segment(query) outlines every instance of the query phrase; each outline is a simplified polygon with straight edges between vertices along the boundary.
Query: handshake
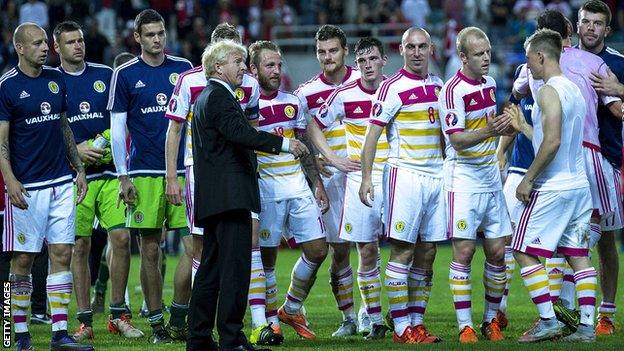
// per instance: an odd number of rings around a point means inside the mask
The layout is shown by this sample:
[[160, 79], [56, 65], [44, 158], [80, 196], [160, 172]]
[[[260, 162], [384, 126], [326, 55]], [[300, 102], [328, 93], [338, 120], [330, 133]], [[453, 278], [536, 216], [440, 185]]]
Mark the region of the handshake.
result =
[[505, 108], [502, 114], [496, 117], [495, 112], [492, 112], [486, 116], [487, 122], [487, 130], [491, 136], [507, 136], [515, 134], [517, 131], [525, 134], [529, 134], [530, 125], [526, 122], [522, 113], [517, 105], [512, 104]]

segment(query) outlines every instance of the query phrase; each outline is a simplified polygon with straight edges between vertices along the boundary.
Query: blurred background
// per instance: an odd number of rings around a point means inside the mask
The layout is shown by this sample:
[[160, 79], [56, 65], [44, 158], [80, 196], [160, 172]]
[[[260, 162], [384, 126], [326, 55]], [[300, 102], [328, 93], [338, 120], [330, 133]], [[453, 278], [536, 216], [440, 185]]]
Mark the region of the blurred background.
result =
[[[167, 52], [187, 58], [196, 66], [200, 63], [201, 53], [210, 40], [210, 34], [217, 24], [225, 21], [237, 26], [246, 45], [258, 39], [272, 40], [281, 46], [285, 61], [285, 76], [282, 89], [292, 90], [318, 72], [319, 68], [315, 57], [314, 35], [319, 25], [328, 23], [340, 25], [347, 34], [350, 50], [359, 37], [374, 35], [386, 45], [390, 60], [384, 72], [389, 76], [402, 66], [402, 58], [397, 54], [402, 32], [410, 26], [422, 26], [429, 30], [436, 45], [435, 56], [430, 70], [445, 79], [455, 73], [460, 64], [455, 51], [455, 36], [465, 26], [476, 26], [485, 30], [491, 39], [493, 56], [490, 74], [498, 81], [498, 101], [503, 101], [508, 94], [514, 69], [520, 63], [524, 62], [523, 42], [536, 28], [535, 17], [545, 9], [557, 9], [576, 24], [578, 9], [585, 0], [456, 0], [452, 1], [432, 0], [150, 0], [47, 0], [0, 0], [0, 25], [2, 32], [0, 43], [0, 74], [17, 64], [17, 60], [12, 43], [12, 34], [18, 24], [26, 21], [35, 22], [50, 32], [58, 22], [70, 19], [82, 24], [85, 36], [88, 61], [112, 65], [113, 58], [122, 51], [140, 54], [140, 48], [132, 37], [133, 18], [143, 9], [150, 8], [157, 10], [165, 18], [168, 31]], [[606, 0], [613, 14], [611, 25], [613, 32], [607, 39], [608, 46], [624, 52], [624, 1]], [[58, 66], [58, 58], [50, 41], [49, 65]], [[352, 65], [354, 57], [352, 53], [346, 60]]]

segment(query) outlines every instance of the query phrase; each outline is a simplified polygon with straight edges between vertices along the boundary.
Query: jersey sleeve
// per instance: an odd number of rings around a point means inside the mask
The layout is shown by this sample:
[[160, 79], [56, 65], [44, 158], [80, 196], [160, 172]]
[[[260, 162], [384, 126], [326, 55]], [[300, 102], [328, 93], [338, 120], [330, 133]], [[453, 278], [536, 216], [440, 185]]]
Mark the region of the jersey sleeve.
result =
[[246, 116], [248, 120], [255, 120], [259, 118], [259, 101], [260, 93], [259, 84], [256, 82], [252, 87], [251, 95], [249, 102], [246, 107], [245, 112]]
[[296, 107], [297, 111], [296, 116], [295, 129], [296, 131], [305, 132], [307, 124], [307, 121], [304, 113], [300, 105], [298, 103]]
[[458, 132], [463, 132], [465, 125], [465, 105], [462, 96], [457, 91], [453, 90], [446, 92], [450, 85], [446, 85], [441, 91], [439, 97], [439, 108], [441, 119], [441, 126], [444, 133], [448, 135]]
[[128, 112], [129, 96], [129, 92], [124, 75], [119, 69], [115, 69], [112, 76], [111, 81], [111, 87], [107, 106], [107, 110], [109, 110], [112, 112]]
[[[599, 93], [599, 97], [602, 104], [606, 106], [611, 103], [614, 102], [622, 100], [618, 97], [614, 96], [607, 96]], [[607, 76], [608, 74], [608, 67], [603, 61], [602, 63], [598, 69], [598, 74], [602, 76]]]
[[513, 90], [523, 95], [525, 95], [529, 93], [529, 81], [527, 65], [524, 65], [520, 70], [518, 73], [517, 77], [514, 81], [513, 86]]
[[294, 93], [297, 97], [299, 100], [299, 105], [302, 112], [307, 121], [309, 116], [309, 108], [307, 102], [307, 100], [300, 86]]
[[0, 83], [0, 120], [5, 121], [10, 121], [11, 119], [11, 103], [9, 98], [6, 93], [8, 88], [6, 86], [6, 81], [5, 84]]
[[374, 97], [369, 123], [375, 124], [381, 126], [386, 126], [394, 117], [403, 104], [397, 93], [389, 87], [385, 89], [380, 88]]
[[190, 88], [188, 84], [188, 79], [184, 76], [176, 82], [176, 85], [170, 100], [167, 106], [167, 109], [164, 117], [177, 122], [181, 123], [185, 122], [187, 118], [190, 111], [191, 95]]
[[61, 108], [61, 112], [67, 112], [68, 106], [68, 94], [66, 82], [63, 76], [61, 74], [61, 79], [59, 79], [59, 89], [63, 96]]
[[345, 114], [344, 109], [344, 105], [340, 94], [333, 93], [327, 100], [319, 109], [317, 113], [314, 117], [314, 120], [321, 129], [324, 129], [330, 126], [337, 120], [343, 118]]

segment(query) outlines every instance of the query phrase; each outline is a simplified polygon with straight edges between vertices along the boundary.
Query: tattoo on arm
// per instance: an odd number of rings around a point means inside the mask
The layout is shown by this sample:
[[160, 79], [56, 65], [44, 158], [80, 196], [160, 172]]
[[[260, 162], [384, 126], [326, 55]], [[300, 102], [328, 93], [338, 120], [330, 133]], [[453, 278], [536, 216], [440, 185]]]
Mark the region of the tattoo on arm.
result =
[[[301, 162], [303, 168], [305, 173], [313, 184], [320, 179], [319, 172], [317, 165], [315, 161], [315, 156], [313, 152], [310, 152], [309, 154], [301, 158], [300, 162]], [[295, 138], [304, 143], [309, 150], [313, 150], [313, 146], [311, 142], [305, 133], [297, 133]]]
[[0, 147], [0, 151], [2, 155], [2, 159], [3, 158], [8, 161], [10, 161], [10, 157], [9, 146], [7, 142], [4, 142]]
[[78, 153], [73, 133], [69, 125], [67, 117], [64, 112], [61, 116], [61, 127], [63, 135], [67, 156], [70, 162], [74, 169], [78, 172], [84, 171], [83, 165]]

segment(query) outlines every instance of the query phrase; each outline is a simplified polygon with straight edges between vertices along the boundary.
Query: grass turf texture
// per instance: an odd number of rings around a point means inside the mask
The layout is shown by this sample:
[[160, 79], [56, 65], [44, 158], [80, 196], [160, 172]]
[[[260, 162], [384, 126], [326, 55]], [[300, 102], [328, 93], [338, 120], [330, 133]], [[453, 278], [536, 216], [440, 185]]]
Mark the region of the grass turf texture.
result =
[[[506, 340], [495, 343], [484, 340], [481, 336], [478, 328], [482, 319], [483, 303], [483, 286], [481, 281], [484, 257], [482, 250], [478, 248], [472, 265], [473, 305], [473, 318], [480, 340], [476, 345], [464, 346], [457, 341], [458, 332], [452, 298], [448, 283], [448, 269], [451, 258], [451, 249], [449, 245], [439, 247], [435, 265], [434, 282], [432, 293], [425, 318], [426, 325], [432, 333], [442, 338], [444, 342], [434, 345], [414, 346], [421, 349], [452, 350], [527, 350], [532, 348], [543, 350], [624, 350], [624, 342], [622, 324], [617, 323], [616, 335], [598, 338], [595, 344], [573, 344], [558, 342], [546, 342], [532, 345], [520, 344], [516, 341], [518, 336], [531, 326], [537, 316], [537, 311], [519, 277], [517, 268], [514, 276], [510, 293], [508, 310], [509, 326], [504, 332]], [[403, 350], [411, 346], [393, 344], [390, 333], [382, 340], [367, 341], [358, 336], [343, 338], [332, 338], [331, 334], [341, 323], [341, 315], [337, 309], [328, 281], [329, 256], [319, 271], [317, 280], [305, 304], [311, 327], [317, 334], [317, 340], [309, 341], [299, 338], [289, 325], [282, 324], [285, 340], [282, 346], [272, 348], [276, 350], [330, 350], [335, 351], [358, 350]], [[148, 344], [147, 338], [151, 333], [147, 320], [137, 315], [143, 298], [140, 291], [139, 270], [140, 259], [134, 255], [132, 259], [129, 288], [135, 325], [146, 333], [146, 338], [131, 340], [109, 334], [106, 328], [107, 313], [94, 315], [94, 326], [95, 338], [93, 344], [97, 350], [185, 350], [185, 344], [180, 342], [163, 345], [154, 345]], [[278, 281], [280, 301], [283, 301], [289, 282], [291, 269], [299, 255], [299, 250], [282, 250], [279, 252], [276, 272]], [[49, 350], [50, 325], [37, 325], [30, 328], [36, 350]], [[173, 291], [173, 275], [178, 257], [167, 257], [167, 274], [164, 291], [164, 299], [167, 304], [171, 303]], [[76, 307], [74, 301], [70, 306], [70, 334], [80, 325], [75, 317]], [[359, 292], [354, 278], [354, 295], [356, 302], [356, 312], [359, 307]], [[381, 251], [384, 268], [390, 252], [385, 246]], [[621, 290], [617, 301], [620, 311], [624, 309], [624, 301]], [[357, 256], [353, 249], [351, 260], [355, 273], [357, 264]], [[246, 333], [250, 333], [250, 317], [248, 313], [245, 319]], [[382, 294], [383, 314], [387, 311], [386, 297]], [[620, 288], [624, 279], [624, 269], [620, 269]], [[624, 268], [624, 258], [620, 258], [620, 265]], [[601, 301], [600, 293], [597, 297], [597, 304]], [[106, 298], [108, 304], [110, 283]], [[623, 316], [620, 312], [617, 317]]]

